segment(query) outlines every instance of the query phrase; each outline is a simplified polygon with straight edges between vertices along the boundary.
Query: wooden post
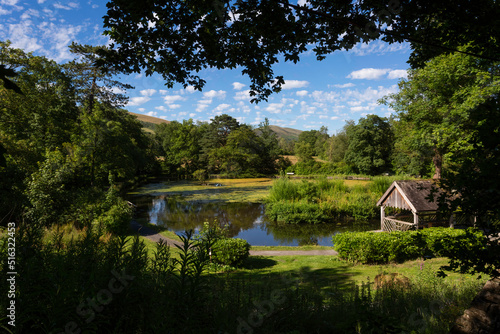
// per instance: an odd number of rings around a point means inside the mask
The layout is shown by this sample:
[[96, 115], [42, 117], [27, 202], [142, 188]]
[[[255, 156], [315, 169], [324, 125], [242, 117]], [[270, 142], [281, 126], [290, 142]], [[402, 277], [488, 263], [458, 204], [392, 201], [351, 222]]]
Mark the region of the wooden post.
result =
[[417, 229], [420, 227], [418, 225], [419, 221], [417, 212], [413, 212], [414, 218], [414, 223]]
[[381, 213], [380, 211], [381, 219], [381, 230], [384, 231], [384, 227], [385, 213], [385, 208], [383, 204], [381, 207]]

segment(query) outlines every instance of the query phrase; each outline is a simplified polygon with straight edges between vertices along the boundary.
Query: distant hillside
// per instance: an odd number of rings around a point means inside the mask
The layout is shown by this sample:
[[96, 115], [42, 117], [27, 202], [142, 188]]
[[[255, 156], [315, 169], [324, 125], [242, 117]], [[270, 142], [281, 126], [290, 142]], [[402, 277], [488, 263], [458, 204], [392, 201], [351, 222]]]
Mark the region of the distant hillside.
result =
[[[150, 132], [154, 132], [155, 126], [162, 123], [169, 123], [171, 122], [160, 118], [149, 116], [131, 112], [129, 113], [136, 116], [138, 120], [142, 123], [146, 131]], [[271, 128], [278, 136], [283, 138], [288, 141], [297, 140], [299, 135], [302, 131], [297, 129], [287, 128], [271, 125]]]
[[301, 132], [303, 132], [303, 131], [295, 129], [290, 128], [286, 128], [273, 125], [270, 125], [271, 129], [280, 137], [284, 138], [284, 139], [289, 141], [294, 140], [298, 140], [298, 138]]
[[142, 124], [145, 131], [153, 133], [157, 124], [165, 123], [169, 123], [171, 122], [160, 118], [145, 115], [131, 112], [128, 112], [131, 114], [137, 117], [137, 118]]

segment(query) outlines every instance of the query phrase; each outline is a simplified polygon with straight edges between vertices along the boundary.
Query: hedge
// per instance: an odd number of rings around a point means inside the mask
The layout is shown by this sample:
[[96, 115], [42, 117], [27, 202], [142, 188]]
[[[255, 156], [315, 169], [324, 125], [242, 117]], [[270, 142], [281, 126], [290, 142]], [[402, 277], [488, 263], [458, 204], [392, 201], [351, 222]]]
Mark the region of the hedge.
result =
[[415, 231], [395, 232], [347, 232], [334, 235], [332, 239], [335, 249], [341, 258], [351, 262], [365, 264], [382, 264], [392, 262], [402, 262], [416, 259], [422, 257], [445, 257], [450, 256], [453, 252], [470, 251], [471, 247], [477, 249], [485, 246], [485, 239], [482, 232], [472, 229], [467, 234], [465, 230], [461, 230], [439, 227]]

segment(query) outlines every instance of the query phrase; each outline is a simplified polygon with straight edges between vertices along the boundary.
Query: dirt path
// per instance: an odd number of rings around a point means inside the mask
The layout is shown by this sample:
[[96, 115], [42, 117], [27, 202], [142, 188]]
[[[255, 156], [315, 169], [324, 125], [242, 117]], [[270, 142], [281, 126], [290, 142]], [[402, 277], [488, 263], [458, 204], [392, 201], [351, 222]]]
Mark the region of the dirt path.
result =
[[[299, 251], [290, 250], [286, 251], [258, 251], [250, 250], [250, 256], [281, 256], [312, 255], [325, 255], [334, 256], [339, 254], [333, 250], [321, 250]], [[171, 246], [178, 245], [182, 244], [178, 241], [167, 238], [161, 235], [152, 229], [145, 226], [141, 225], [137, 222], [134, 219], [131, 223], [132, 229], [140, 235], [156, 243], [162, 240]]]

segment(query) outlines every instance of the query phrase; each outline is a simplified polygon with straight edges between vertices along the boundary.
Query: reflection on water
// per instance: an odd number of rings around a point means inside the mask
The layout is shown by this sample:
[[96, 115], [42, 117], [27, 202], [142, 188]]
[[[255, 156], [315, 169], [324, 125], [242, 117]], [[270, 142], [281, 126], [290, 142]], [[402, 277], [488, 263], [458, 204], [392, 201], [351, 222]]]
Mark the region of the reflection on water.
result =
[[308, 225], [287, 225], [269, 221], [265, 215], [265, 205], [256, 203], [236, 203], [183, 201], [182, 197], [164, 196], [153, 197], [148, 195], [133, 198], [134, 203], [138, 206], [138, 218], [148, 219], [150, 223], [158, 225], [179, 233], [191, 229], [197, 231], [202, 227], [204, 222], [217, 222], [222, 225], [228, 226], [230, 236], [246, 239], [252, 245], [263, 245], [267, 246], [282, 245], [296, 246], [301, 245], [319, 245], [332, 246], [331, 237], [336, 233], [351, 230], [372, 230], [378, 228], [378, 222], [349, 223]]

